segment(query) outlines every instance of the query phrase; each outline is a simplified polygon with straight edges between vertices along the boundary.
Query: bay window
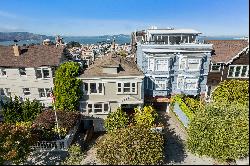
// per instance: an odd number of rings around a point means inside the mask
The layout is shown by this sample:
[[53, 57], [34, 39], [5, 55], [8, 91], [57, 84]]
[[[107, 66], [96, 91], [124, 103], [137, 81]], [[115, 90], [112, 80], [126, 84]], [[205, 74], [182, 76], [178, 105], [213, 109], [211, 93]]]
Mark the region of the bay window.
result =
[[180, 70], [184, 70], [186, 67], [186, 58], [180, 58], [179, 63], [179, 68]]
[[149, 57], [148, 60], [148, 70], [153, 71], [154, 71], [154, 63], [155, 61], [153, 57]]
[[188, 78], [190, 79], [185, 79], [186, 85], [186, 86], [185, 90], [197, 90], [198, 86], [198, 79], [196, 78]]
[[167, 86], [167, 84], [166, 80], [156, 80], [155, 83], [155, 90], [166, 90]]
[[184, 89], [184, 77], [178, 77], [177, 80], [177, 89]]

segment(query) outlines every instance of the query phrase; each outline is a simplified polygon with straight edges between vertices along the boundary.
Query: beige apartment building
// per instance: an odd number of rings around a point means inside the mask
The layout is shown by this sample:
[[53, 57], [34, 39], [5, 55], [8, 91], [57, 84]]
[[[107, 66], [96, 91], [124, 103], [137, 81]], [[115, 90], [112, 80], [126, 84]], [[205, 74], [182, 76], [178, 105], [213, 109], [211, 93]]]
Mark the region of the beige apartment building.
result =
[[50, 92], [53, 87], [53, 82], [54, 72], [57, 66], [61, 63], [67, 60], [62, 46], [50, 45], [45, 45], [23, 46], [21, 47], [17, 45], [13, 46], [0, 46], [0, 100], [6, 101], [11, 97], [18, 96], [25, 100], [28, 98], [32, 100], [34, 99], [38, 100], [45, 106], [51, 106], [52, 100], [50, 96]]
[[92, 120], [94, 127], [95, 131], [100, 131], [104, 130], [104, 120], [110, 112], [115, 112], [119, 106], [125, 111], [129, 113], [133, 112], [133, 108], [137, 106], [142, 106], [144, 102], [143, 82], [144, 76], [142, 72], [138, 69], [134, 61], [127, 58], [122, 57], [115, 55], [108, 54], [99, 59], [92, 65], [79, 76], [83, 83], [82, 92], [83, 90], [83, 96], [80, 102], [80, 110], [84, 117], [88, 119]]

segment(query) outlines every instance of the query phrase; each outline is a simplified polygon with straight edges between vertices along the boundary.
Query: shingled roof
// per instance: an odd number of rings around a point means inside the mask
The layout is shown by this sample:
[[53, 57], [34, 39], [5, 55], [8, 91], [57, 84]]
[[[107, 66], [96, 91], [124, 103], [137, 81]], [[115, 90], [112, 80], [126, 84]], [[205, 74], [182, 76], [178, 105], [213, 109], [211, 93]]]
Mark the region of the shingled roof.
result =
[[213, 46], [214, 52], [212, 56], [211, 61], [215, 63], [226, 63], [226, 64], [230, 61], [245, 49], [250, 46], [247, 40], [207, 40], [204, 42], [208, 43], [213, 44]]
[[[101, 58], [95, 61], [95, 63], [93, 64], [88, 68], [84, 72], [80, 77], [84, 78], [99, 77], [109, 77], [128, 76], [143, 76], [143, 75], [142, 71], [138, 69], [136, 63], [132, 60], [127, 59], [118, 55], [106, 54], [108, 55], [105, 55]], [[119, 69], [117, 74], [103, 73], [103, 68], [105, 67], [118, 67]]]
[[21, 49], [21, 53], [18, 57], [14, 55], [13, 47], [11, 46], [0, 46], [0, 67], [30, 67], [51, 66], [58, 66], [60, 63], [63, 57], [64, 48], [60, 46], [58, 48], [54, 45], [44, 46], [46, 45], [36, 45], [32, 46], [26, 46], [20, 47]]

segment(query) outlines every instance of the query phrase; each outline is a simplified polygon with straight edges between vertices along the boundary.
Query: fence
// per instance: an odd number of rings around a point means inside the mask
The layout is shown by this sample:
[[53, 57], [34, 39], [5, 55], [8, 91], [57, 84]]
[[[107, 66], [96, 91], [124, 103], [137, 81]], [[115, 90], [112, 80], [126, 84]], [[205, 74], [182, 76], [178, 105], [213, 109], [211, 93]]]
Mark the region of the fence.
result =
[[53, 141], [39, 141], [35, 143], [36, 144], [30, 147], [36, 151], [67, 151], [68, 148], [72, 142], [75, 134], [79, 126], [80, 122], [80, 119], [76, 124], [73, 129], [70, 130], [68, 135], [66, 135], [64, 139]]

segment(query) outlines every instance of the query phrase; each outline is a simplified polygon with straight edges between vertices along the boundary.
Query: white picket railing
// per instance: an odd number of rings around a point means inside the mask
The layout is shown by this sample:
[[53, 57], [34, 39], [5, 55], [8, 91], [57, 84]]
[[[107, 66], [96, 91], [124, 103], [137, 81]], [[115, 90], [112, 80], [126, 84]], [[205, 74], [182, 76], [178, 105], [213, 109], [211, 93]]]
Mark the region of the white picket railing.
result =
[[36, 151], [67, 151], [68, 148], [72, 142], [75, 134], [79, 126], [80, 122], [80, 120], [79, 120], [74, 127], [74, 128], [70, 130], [68, 135], [66, 135], [64, 139], [53, 141], [39, 141], [34, 144], [36, 145], [31, 146], [32, 149]]

